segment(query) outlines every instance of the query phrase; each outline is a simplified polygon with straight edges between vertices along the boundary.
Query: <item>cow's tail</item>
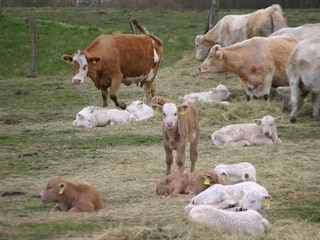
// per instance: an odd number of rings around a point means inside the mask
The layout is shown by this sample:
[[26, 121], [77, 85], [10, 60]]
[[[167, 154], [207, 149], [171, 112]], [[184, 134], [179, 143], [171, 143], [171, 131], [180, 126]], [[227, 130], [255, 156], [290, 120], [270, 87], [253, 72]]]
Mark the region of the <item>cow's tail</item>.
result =
[[142, 25], [138, 20], [134, 19], [132, 19], [131, 22], [132, 23], [144, 34], [150, 37], [156, 41], [161, 47], [163, 44], [162, 40], [157, 37], [153, 35], [143, 26]]
[[286, 23], [285, 19], [279, 12], [275, 11], [273, 11], [271, 15], [271, 32], [270, 34], [282, 28], [286, 27]]

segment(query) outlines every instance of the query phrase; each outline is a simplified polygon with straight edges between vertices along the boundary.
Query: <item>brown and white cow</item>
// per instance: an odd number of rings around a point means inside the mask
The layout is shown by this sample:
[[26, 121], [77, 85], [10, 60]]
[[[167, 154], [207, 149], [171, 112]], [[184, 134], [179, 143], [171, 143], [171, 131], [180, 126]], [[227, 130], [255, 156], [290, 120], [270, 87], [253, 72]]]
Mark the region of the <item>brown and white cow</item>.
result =
[[200, 71], [203, 73], [222, 73], [229, 72], [237, 75], [245, 86], [248, 103], [251, 103], [253, 97], [261, 98], [262, 96], [265, 101], [265, 105], [269, 105], [269, 95], [271, 87], [288, 86], [289, 82], [286, 72], [287, 61], [291, 53], [298, 42], [295, 38], [290, 35], [281, 35], [283, 36], [267, 37], [255, 37], [233, 45], [228, 47], [221, 47], [219, 44], [212, 47], [207, 57], [200, 67]]
[[71, 81], [75, 84], [82, 84], [86, 76], [90, 77], [97, 88], [101, 90], [103, 101], [103, 107], [107, 107], [108, 89], [110, 87], [110, 97], [115, 103], [115, 105], [123, 109], [126, 109], [126, 104], [118, 99], [118, 92], [121, 82], [128, 86], [134, 83], [141, 86], [145, 85], [143, 100], [145, 104], [149, 99], [155, 95], [155, 89], [154, 80], [160, 65], [162, 54], [162, 41], [158, 38], [152, 35], [136, 20], [131, 20], [139, 29], [143, 34], [138, 35], [128, 34], [122, 34], [102, 35], [97, 38], [84, 50], [78, 50], [73, 56], [69, 55], [63, 55], [62, 58], [67, 62], [73, 62], [74, 75]]
[[179, 169], [179, 172], [182, 173], [185, 171], [185, 156], [186, 152], [187, 144], [190, 143], [190, 147], [189, 148], [191, 164], [190, 172], [195, 172], [195, 166], [198, 156], [198, 147], [200, 139], [199, 113], [194, 105], [191, 102], [187, 101], [185, 103], [178, 105], [172, 102], [165, 103], [163, 106], [156, 104], [152, 105], [152, 108], [157, 112], [161, 112], [163, 120], [162, 127], [162, 134], [163, 146], [165, 150], [166, 156], [166, 164], [167, 166], [166, 175], [169, 175], [171, 172], [171, 166], [173, 162], [173, 151], [176, 150], [176, 163]]
[[242, 41], [250, 38], [254, 36], [268, 36], [275, 31], [287, 26], [281, 6], [277, 4], [272, 5], [264, 9], [260, 9], [254, 12], [246, 14], [234, 15], [227, 15], [217, 22], [217, 24], [208, 32], [204, 35], [198, 35], [195, 37], [196, 53], [196, 60], [204, 60], [208, 54], [210, 48], [216, 44], [219, 44], [225, 47]]

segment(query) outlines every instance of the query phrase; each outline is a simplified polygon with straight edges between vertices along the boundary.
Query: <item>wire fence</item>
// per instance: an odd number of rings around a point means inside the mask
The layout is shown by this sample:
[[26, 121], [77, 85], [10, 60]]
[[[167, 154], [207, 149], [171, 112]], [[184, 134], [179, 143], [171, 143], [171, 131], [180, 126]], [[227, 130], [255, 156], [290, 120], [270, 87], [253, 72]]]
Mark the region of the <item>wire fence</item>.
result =
[[[101, 4], [103, 8], [133, 9], [153, 9], [162, 11], [165, 10], [209, 10], [211, 5], [211, 0], [45, 0], [0, 0], [0, 8], [13, 7], [46, 7], [50, 8], [69, 7], [90, 7], [95, 8], [97, 4]], [[220, 3], [220, 9], [241, 9], [245, 8], [250, 9], [254, 9], [263, 8], [271, 5], [275, 3], [279, 4], [284, 8], [320, 8], [320, 0], [280, 0], [276, 1], [272, 0], [222, 0]]]

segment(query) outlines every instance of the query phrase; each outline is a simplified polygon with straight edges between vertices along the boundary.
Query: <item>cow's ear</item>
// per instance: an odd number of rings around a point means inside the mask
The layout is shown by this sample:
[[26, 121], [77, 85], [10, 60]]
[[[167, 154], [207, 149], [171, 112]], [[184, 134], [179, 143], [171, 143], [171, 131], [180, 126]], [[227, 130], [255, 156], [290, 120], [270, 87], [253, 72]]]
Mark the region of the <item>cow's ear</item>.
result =
[[214, 92], [212, 93], [217, 93], [217, 89], [215, 88], [210, 88], [210, 91]]
[[59, 185], [59, 193], [58, 191], [59, 195], [62, 195], [66, 189], [67, 186], [66, 185], [64, 182], [60, 182]]
[[73, 59], [71, 55], [64, 54], [62, 57], [62, 59], [66, 62], [70, 62], [71, 63]]
[[217, 52], [216, 50], [216, 56], [218, 60], [221, 60], [223, 58], [223, 54], [222, 51], [218, 50]]
[[277, 124], [283, 121], [283, 117], [282, 116], [279, 116], [275, 117], [275, 120], [276, 124]]
[[158, 104], [154, 104], [151, 106], [154, 111], [155, 115], [160, 114], [162, 111], [162, 106]]
[[90, 60], [88, 61], [94, 64], [98, 63], [101, 59], [101, 57], [91, 57], [87, 60]]
[[184, 115], [186, 110], [190, 107], [189, 106], [184, 104], [179, 106], [178, 107], [178, 112], [180, 115]]
[[256, 123], [257, 126], [260, 126], [261, 124], [261, 119], [254, 119], [253, 122]]
[[203, 35], [197, 35], [195, 38], [195, 42], [197, 45], [201, 43], [202, 41], [203, 43]]

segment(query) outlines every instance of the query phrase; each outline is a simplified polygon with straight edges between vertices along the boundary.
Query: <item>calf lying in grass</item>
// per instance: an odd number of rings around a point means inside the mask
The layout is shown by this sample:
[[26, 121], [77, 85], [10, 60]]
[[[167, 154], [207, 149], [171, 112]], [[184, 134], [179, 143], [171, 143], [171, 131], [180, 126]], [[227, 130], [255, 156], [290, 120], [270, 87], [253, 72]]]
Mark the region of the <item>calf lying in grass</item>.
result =
[[235, 212], [219, 209], [212, 206], [206, 205], [198, 205], [192, 207], [189, 214], [191, 220], [200, 223], [210, 226], [214, 227], [221, 230], [232, 233], [239, 233], [260, 234], [265, 232], [270, 226], [269, 221], [261, 216], [258, 212], [254, 210], [250, 210]]
[[265, 115], [262, 119], [255, 119], [253, 123], [234, 124], [228, 125], [214, 132], [211, 136], [212, 141], [214, 145], [233, 146], [246, 146], [255, 145], [276, 144], [280, 144], [281, 141], [277, 134], [276, 124], [282, 121], [283, 117], [279, 116], [277, 117], [273, 117], [269, 115]]
[[98, 127], [102, 127], [108, 125], [114, 125], [119, 124], [128, 123], [131, 121], [132, 117], [129, 112], [128, 112], [124, 110], [114, 109], [110, 109], [93, 106], [89, 106], [84, 108], [79, 112], [77, 113], [76, 118], [73, 122], [73, 126], [78, 127], [91, 128]]
[[163, 195], [167, 197], [180, 197], [184, 196], [197, 194], [201, 192], [214, 184], [219, 183], [224, 183], [213, 171], [207, 171], [205, 172], [179, 173], [173, 173], [164, 177], [158, 185], [156, 191], [158, 195]]
[[102, 200], [100, 194], [95, 187], [87, 184], [76, 184], [63, 178], [59, 176], [55, 176], [49, 180], [45, 189], [40, 195], [42, 202], [47, 203], [53, 202], [57, 203], [51, 210], [51, 212], [67, 211], [68, 212], [92, 212], [98, 210], [102, 208]]

